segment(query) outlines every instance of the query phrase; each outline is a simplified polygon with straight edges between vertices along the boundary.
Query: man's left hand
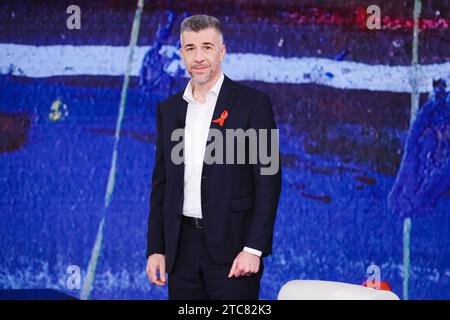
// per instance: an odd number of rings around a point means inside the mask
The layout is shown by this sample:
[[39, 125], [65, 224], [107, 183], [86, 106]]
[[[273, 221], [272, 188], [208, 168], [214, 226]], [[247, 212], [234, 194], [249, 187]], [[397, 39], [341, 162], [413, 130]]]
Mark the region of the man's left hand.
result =
[[258, 272], [260, 265], [260, 257], [254, 254], [245, 251], [241, 251], [235, 259], [231, 268], [228, 278], [244, 276], [249, 276]]

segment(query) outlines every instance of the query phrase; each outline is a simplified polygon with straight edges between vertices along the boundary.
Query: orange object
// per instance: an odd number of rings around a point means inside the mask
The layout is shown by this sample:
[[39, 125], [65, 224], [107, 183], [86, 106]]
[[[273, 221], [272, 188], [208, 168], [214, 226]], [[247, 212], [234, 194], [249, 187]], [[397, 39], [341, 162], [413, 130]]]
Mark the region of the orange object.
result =
[[[379, 286], [379, 290], [384, 290], [393, 292], [388, 282], [384, 281], [380, 281]], [[378, 289], [375, 283], [373, 282], [369, 282], [369, 284], [366, 280], [362, 285], [363, 286], [375, 289]]]
[[224, 110], [221, 115], [220, 118], [214, 119], [213, 121], [214, 123], [218, 123], [220, 126], [221, 128], [223, 125], [225, 120], [228, 116], [228, 111], [226, 110]]

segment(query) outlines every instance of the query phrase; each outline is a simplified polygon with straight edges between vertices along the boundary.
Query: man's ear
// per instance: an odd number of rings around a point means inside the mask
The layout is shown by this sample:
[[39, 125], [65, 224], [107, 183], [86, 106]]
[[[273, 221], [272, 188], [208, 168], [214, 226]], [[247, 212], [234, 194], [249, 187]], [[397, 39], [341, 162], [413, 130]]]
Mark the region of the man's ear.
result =
[[182, 47], [179, 48], [179, 53], [182, 59], [184, 59], [184, 52]]
[[221, 62], [224, 58], [226, 53], [226, 48], [225, 44], [223, 44], [221, 50], [222, 51], [223, 49], [223, 55], [221, 57]]

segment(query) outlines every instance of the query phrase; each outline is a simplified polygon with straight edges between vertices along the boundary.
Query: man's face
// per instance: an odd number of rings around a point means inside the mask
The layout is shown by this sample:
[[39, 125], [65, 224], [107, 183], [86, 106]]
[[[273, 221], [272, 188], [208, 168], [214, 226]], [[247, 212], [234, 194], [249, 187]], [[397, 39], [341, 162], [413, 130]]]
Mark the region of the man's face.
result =
[[226, 50], [220, 35], [214, 28], [208, 28], [198, 32], [190, 31], [184, 31], [181, 35], [181, 45], [180, 52], [183, 58], [184, 63], [189, 73], [194, 81], [200, 84], [205, 83], [216, 76], [221, 70], [221, 61], [225, 54]]

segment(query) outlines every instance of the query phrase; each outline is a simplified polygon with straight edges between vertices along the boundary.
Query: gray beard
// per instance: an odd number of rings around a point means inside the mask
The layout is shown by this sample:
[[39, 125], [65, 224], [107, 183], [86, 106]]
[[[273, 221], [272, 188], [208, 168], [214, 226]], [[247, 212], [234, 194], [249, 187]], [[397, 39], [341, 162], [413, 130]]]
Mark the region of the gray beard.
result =
[[203, 84], [209, 81], [210, 81], [213, 76], [214, 71], [212, 70], [210, 74], [203, 80], [203, 79], [201, 80], [195, 79], [191, 73], [191, 76], [192, 80], [198, 84]]
[[198, 80], [199, 79], [194, 79], [196, 78], [192, 77], [193, 81], [197, 83], [198, 84], [203, 84], [209, 81], [210, 81], [210, 80], [212, 77], [210, 74], [207, 78]]

